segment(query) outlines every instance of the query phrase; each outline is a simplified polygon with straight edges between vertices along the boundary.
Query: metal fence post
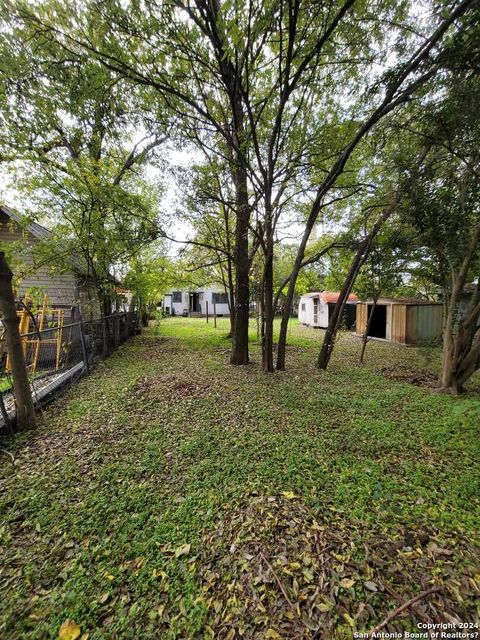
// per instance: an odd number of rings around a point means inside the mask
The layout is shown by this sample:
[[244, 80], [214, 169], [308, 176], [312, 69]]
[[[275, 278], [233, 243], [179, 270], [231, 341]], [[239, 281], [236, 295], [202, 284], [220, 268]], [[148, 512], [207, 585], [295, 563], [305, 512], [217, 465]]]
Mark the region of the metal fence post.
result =
[[120, 333], [119, 335], [120, 329], [119, 316], [117, 310], [114, 314], [113, 318], [114, 332], [114, 349], [117, 349], [120, 343]]
[[109, 353], [108, 339], [107, 332], [108, 334], [108, 329], [106, 316], [102, 316], [101, 318], [102, 328], [103, 350], [103, 358], [104, 358], [108, 357]]
[[80, 337], [85, 366], [87, 373], [89, 370], [88, 355], [85, 335], [84, 331], [84, 327], [83, 318], [80, 308], [79, 309], [79, 319]]
[[206, 301], [206, 321], [208, 324], [209, 320], [209, 314], [208, 305], [208, 301]]
[[0, 409], [4, 422], [5, 426], [10, 432], [10, 434], [13, 434], [13, 430], [11, 422], [4, 404], [3, 392], [1, 390], [0, 392]]

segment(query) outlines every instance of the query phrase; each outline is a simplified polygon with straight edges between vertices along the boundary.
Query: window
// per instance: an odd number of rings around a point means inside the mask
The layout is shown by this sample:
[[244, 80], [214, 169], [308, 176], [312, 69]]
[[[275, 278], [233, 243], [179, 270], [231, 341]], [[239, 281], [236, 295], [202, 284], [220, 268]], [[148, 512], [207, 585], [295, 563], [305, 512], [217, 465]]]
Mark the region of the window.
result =
[[216, 293], [212, 293], [212, 303], [215, 304], [228, 304], [228, 297], [226, 293], [218, 293], [214, 292]]
[[173, 291], [172, 294], [172, 302], [175, 303], [181, 303], [182, 301], [182, 292], [180, 291]]
[[307, 304], [303, 303], [301, 305], [301, 310], [304, 311], [306, 310], [306, 305]]

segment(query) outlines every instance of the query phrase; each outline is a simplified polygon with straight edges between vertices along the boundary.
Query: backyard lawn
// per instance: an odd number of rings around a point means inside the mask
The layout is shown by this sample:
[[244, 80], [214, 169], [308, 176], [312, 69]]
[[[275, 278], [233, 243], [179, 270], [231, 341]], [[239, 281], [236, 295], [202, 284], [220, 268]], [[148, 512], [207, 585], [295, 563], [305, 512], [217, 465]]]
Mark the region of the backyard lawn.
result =
[[432, 392], [440, 352], [431, 348], [409, 349], [375, 341], [368, 345], [365, 365], [358, 365], [360, 340], [343, 334], [326, 373], [313, 368], [323, 332], [291, 325], [286, 373], [262, 374], [256, 330], [252, 324], [252, 365], [237, 369], [228, 364], [227, 320], [220, 320], [217, 329], [203, 319], [171, 318], [131, 340], [46, 410], [38, 431], [0, 443], [0, 639], [9, 640], [64, 638], [159, 640], [178, 638], [260, 639], [351, 638], [354, 631], [370, 631], [404, 603], [426, 590], [430, 592], [383, 627], [383, 631], [419, 630], [417, 624], [475, 621], [480, 586], [478, 542], [479, 518], [479, 377], [473, 380], [469, 394], [458, 399]]

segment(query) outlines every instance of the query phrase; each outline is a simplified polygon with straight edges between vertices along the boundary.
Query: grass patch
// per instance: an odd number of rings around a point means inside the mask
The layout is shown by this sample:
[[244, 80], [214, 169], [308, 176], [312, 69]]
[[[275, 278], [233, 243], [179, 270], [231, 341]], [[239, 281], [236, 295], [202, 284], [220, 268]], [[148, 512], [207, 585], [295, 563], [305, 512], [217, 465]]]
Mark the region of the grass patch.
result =
[[[0, 636], [9, 640], [55, 638], [64, 619], [71, 618], [91, 640], [114, 638], [263, 638], [267, 637], [300, 638], [351, 638], [352, 629], [370, 629], [402, 601], [434, 583], [441, 591], [391, 624], [394, 630], [416, 629], [417, 621], [445, 619], [473, 620], [479, 577], [475, 561], [479, 511], [478, 438], [480, 403], [473, 393], [460, 399], [434, 395], [430, 390], [383, 374], [396, 366], [431, 374], [438, 368], [439, 352], [435, 349], [409, 349], [372, 341], [364, 366], [357, 365], [360, 341], [342, 334], [328, 372], [318, 372], [313, 366], [323, 332], [292, 324], [289, 331], [288, 371], [263, 375], [255, 325], [251, 327], [252, 365], [235, 369], [228, 364], [228, 319], [218, 319], [217, 329], [203, 319], [170, 318], [125, 345], [47, 410], [41, 428], [4, 445], [15, 455], [15, 466], [2, 453], [2, 502], [0, 590]], [[272, 572], [276, 574], [294, 608], [287, 601]]]

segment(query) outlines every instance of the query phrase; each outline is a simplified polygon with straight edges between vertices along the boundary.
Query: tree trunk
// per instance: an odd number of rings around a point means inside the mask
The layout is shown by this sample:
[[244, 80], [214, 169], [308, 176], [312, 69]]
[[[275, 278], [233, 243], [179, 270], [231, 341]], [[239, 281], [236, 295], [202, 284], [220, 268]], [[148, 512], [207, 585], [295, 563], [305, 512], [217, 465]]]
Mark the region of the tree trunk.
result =
[[12, 286], [12, 279], [13, 275], [6, 261], [4, 252], [0, 252], [0, 310], [5, 328], [5, 340], [11, 363], [13, 383], [13, 391], [16, 407], [16, 419], [18, 429], [25, 430], [36, 426], [36, 420], [33, 401], [27, 371], [19, 328], [19, 318], [17, 314]]
[[[326, 369], [330, 360], [344, 307], [355, 281], [357, 275], [367, 256], [359, 249], [357, 253], [333, 310], [328, 326], [326, 330], [322, 347], [317, 362], [317, 368], [322, 369]], [[365, 248], [362, 242], [363, 250]]]
[[[233, 276], [233, 272], [230, 254], [229, 252], [228, 258], [227, 271], [227, 287], [228, 303], [230, 326], [229, 337], [232, 337], [233, 333], [233, 329], [235, 324], [235, 289]], [[230, 247], [227, 249], [230, 251]]]
[[249, 316], [249, 270], [248, 237], [249, 211], [246, 173], [239, 167], [235, 169], [237, 190], [237, 216], [235, 232], [235, 244], [234, 257], [236, 272], [235, 299], [234, 322], [232, 340], [231, 364], [238, 365], [245, 365], [249, 361], [248, 338]]
[[[274, 245], [272, 217], [271, 190], [271, 185], [267, 182], [265, 196], [265, 225], [264, 254], [264, 266], [262, 280], [263, 306], [263, 318], [264, 332], [262, 336], [262, 369], [266, 372], [271, 372], [274, 370], [273, 357], [273, 323], [274, 319], [273, 298], [273, 263]], [[272, 166], [269, 171], [273, 171]]]
[[368, 256], [373, 240], [380, 229], [382, 224], [392, 215], [397, 206], [397, 201], [387, 207], [376, 221], [371, 230], [363, 240], [360, 245], [355, 256], [346, 279], [336, 303], [326, 331], [323, 344], [317, 362], [317, 367], [321, 369], [327, 369], [334, 346], [344, 307], [357, 276], [360, 270]]
[[442, 355], [442, 366], [439, 381], [439, 385], [441, 389], [449, 389], [456, 388], [453, 357], [454, 349], [454, 337], [452, 327], [446, 326], [446, 322], [444, 325], [443, 344]]
[[443, 338], [442, 367], [439, 382], [440, 391], [456, 394], [480, 366], [480, 337], [478, 333], [478, 323], [480, 316], [480, 280], [462, 317], [458, 317], [458, 311], [461, 295], [465, 285], [472, 262], [476, 256], [480, 239], [480, 225], [473, 229], [469, 245], [459, 270], [452, 275], [452, 289], [446, 307], [443, 328]]
[[369, 333], [371, 326], [372, 321], [374, 312], [377, 305], [378, 297], [374, 297], [372, 307], [368, 316], [366, 325], [365, 330], [362, 337], [362, 346], [359, 361], [362, 364], [364, 360], [364, 357], [368, 340]]
[[[234, 260], [236, 277], [234, 322], [232, 340], [231, 365], [243, 365], [248, 364], [249, 358], [248, 337], [249, 323], [249, 271], [250, 267], [248, 245], [248, 237], [250, 214], [248, 195], [248, 185], [247, 174], [243, 165], [240, 152], [236, 150], [235, 155], [236, 160], [233, 169], [233, 176], [236, 194], [236, 214]], [[244, 119], [241, 93], [238, 87], [235, 91], [234, 104], [235, 113], [236, 143], [240, 150], [243, 143], [243, 135]]]
[[228, 303], [230, 326], [229, 337], [232, 338], [235, 321], [235, 291], [234, 276], [233, 274], [234, 270], [232, 262], [232, 250], [230, 238], [230, 228], [229, 213], [227, 207], [223, 205], [223, 210], [225, 225], [225, 232], [227, 256], [227, 274], [226, 283], [223, 274], [223, 268], [222, 271], [222, 277], [224, 286], [228, 295]]
[[227, 54], [224, 47], [225, 41], [219, 35], [222, 31], [221, 27], [217, 30], [222, 20], [220, 16], [220, 0], [213, 0], [205, 5], [206, 15], [210, 14], [211, 23], [214, 27], [211, 37], [216, 53], [217, 60], [222, 77], [228, 90], [232, 117], [232, 140], [227, 140], [229, 148], [228, 152], [231, 157], [231, 169], [232, 177], [235, 188], [235, 240], [234, 253], [235, 279], [235, 298], [234, 321], [232, 335], [232, 346], [230, 362], [234, 365], [243, 365], [248, 364], [249, 358], [248, 341], [249, 319], [249, 266], [248, 236], [250, 217], [250, 211], [248, 191], [248, 179], [245, 163], [245, 113], [239, 69]]
[[263, 276], [263, 297], [264, 333], [262, 337], [262, 369], [266, 372], [271, 372], [274, 370], [273, 357], [273, 323], [274, 319], [273, 298], [273, 243], [270, 237], [267, 241], [267, 249], [265, 257], [265, 262]]
[[297, 253], [293, 269], [289, 280], [287, 293], [283, 310], [277, 352], [276, 370], [285, 370], [286, 344], [288, 325], [290, 317], [297, 279], [300, 271], [305, 254], [306, 246], [314, 224], [313, 220], [311, 224], [307, 224], [300, 244]]
[[480, 336], [477, 335], [476, 341], [462, 361], [457, 369], [456, 388], [458, 389], [462, 389], [468, 380], [480, 367]]

